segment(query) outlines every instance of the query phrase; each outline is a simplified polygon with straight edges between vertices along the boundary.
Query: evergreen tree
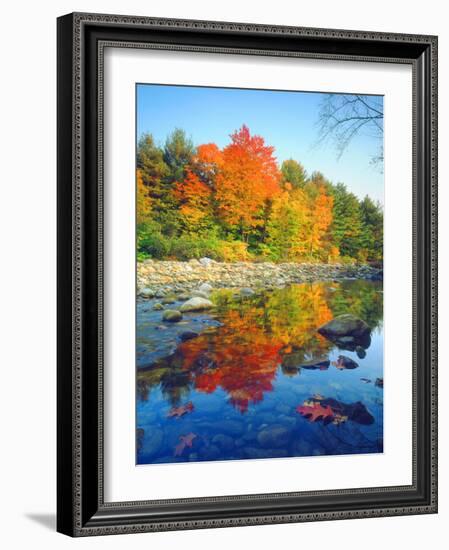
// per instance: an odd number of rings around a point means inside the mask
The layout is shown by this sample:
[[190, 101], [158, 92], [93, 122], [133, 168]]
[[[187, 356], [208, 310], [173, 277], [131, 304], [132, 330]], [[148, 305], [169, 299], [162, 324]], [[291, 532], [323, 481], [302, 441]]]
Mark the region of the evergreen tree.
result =
[[373, 201], [369, 196], [366, 196], [360, 204], [362, 220], [362, 246], [366, 251], [366, 259], [369, 261], [378, 261], [382, 260], [383, 254], [383, 212], [380, 204]]
[[192, 160], [192, 158], [195, 153], [195, 148], [191, 139], [187, 137], [185, 131], [180, 129], [175, 129], [167, 139], [164, 147], [163, 158], [169, 169], [169, 174], [167, 179], [169, 182], [180, 181], [185, 175], [185, 168]]
[[282, 180], [281, 180], [283, 188], [287, 182], [292, 186], [293, 189], [298, 188], [303, 188], [305, 183], [307, 180], [307, 174], [304, 168], [300, 163], [293, 159], [289, 159], [282, 162], [281, 168]]
[[362, 219], [359, 201], [355, 195], [347, 191], [346, 186], [339, 182], [333, 189], [334, 202], [333, 207], [333, 219], [331, 229], [332, 236], [334, 244], [339, 250], [341, 255], [356, 258], [360, 248], [362, 233]]

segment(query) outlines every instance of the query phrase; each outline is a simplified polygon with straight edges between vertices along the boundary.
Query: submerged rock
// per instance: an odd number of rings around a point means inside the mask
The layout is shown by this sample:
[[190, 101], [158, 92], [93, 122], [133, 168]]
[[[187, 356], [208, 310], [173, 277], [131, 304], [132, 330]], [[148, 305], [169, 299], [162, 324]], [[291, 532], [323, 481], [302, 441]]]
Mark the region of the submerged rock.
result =
[[162, 320], [166, 322], [177, 322], [181, 321], [183, 317], [181, 312], [176, 310], [165, 310], [163, 314]]
[[166, 296], [161, 300], [162, 304], [171, 304], [175, 302], [176, 301], [176, 297], [171, 295], [167, 296]]
[[200, 297], [193, 297], [183, 304], [181, 305], [180, 310], [181, 312], [198, 311], [209, 309], [214, 307], [214, 304], [210, 300]]
[[141, 452], [148, 457], [156, 455], [161, 448], [164, 437], [163, 431], [156, 428], [151, 431], [147, 439], [142, 440]]
[[188, 330], [183, 332], [179, 335], [179, 338], [183, 341], [185, 341], [193, 339], [199, 336], [199, 334], [198, 333], [193, 331]]
[[216, 434], [212, 439], [212, 443], [217, 445], [222, 449], [226, 451], [227, 451], [231, 450], [234, 446], [234, 442], [233, 438], [227, 435], [223, 434]]
[[339, 359], [335, 362], [335, 366], [339, 369], [353, 369], [358, 368], [359, 365], [355, 361], [348, 357], [343, 355], [339, 355], [338, 358]]
[[357, 355], [360, 359], [364, 359], [366, 357], [366, 353], [365, 349], [361, 346], [356, 346], [355, 351]]
[[239, 436], [244, 433], [245, 427], [243, 423], [233, 420], [222, 420], [224, 421], [219, 421], [215, 423], [215, 430], [223, 433], [227, 435], [235, 436]]
[[282, 425], [273, 425], [260, 431], [257, 436], [257, 440], [260, 446], [266, 448], [276, 448], [283, 447], [287, 444], [290, 437], [290, 430]]
[[164, 309], [163, 305], [159, 302], [154, 304], [152, 309], [156, 311], [159, 311]]
[[327, 398], [320, 401], [320, 404], [324, 407], [330, 407], [334, 414], [340, 415], [340, 417], [347, 417], [351, 421], [364, 425], [369, 425], [373, 424], [375, 420], [374, 418], [363, 403], [359, 401], [349, 404], [344, 403], [333, 398]]

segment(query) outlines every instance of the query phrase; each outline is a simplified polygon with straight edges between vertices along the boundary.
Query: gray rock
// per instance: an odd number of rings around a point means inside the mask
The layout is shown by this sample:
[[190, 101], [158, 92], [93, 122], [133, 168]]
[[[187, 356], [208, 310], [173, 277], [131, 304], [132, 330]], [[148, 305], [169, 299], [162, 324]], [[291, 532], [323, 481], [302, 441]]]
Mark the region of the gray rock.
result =
[[161, 300], [162, 304], [170, 304], [175, 303], [176, 299], [176, 297], [172, 296], [166, 296]]
[[155, 293], [153, 289], [149, 288], [144, 288], [140, 290], [139, 295], [139, 296], [143, 298], [150, 299], [154, 297], [155, 295]]
[[165, 310], [162, 317], [162, 320], [166, 322], [177, 322], [181, 321], [183, 317], [181, 312], [176, 310]]
[[212, 259], [207, 257], [203, 257], [204, 258], [200, 258], [198, 261], [201, 265], [207, 267], [211, 264], [214, 263], [214, 259], [213, 261]]
[[209, 294], [206, 292], [199, 290], [193, 290], [191, 294], [192, 297], [198, 297], [206, 299], [209, 299]]
[[193, 297], [183, 304], [181, 305], [180, 310], [182, 312], [196, 311], [200, 311], [213, 308], [214, 304], [209, 300], [204, 298], [198, 297]]
[[286, 446], [289, 440], [290, 436], [290, 430], [282, 425], [272, 425], [260, 431], [257, 436], [257, 440], [260, 446], [266, 448], [277, 448]]
[[213, 289], [212, 285], [211, 285], [208, 283], [204, 283], [199, 286], [198, 290], [204, 293], [210, 293]]
[[255, 291], [253, 289], [246, 287], [241, 289], [240, 290], [240, 295], [245, 296], [251, 296], [255, 295]]
[[341, 339], [342, 337], [349, 336], [360, 338], [371, 332], [370, 328], [365, 321], [362, 320], [351, 314], [344, 314], [339, 316], [317, 329], [323, 336]]

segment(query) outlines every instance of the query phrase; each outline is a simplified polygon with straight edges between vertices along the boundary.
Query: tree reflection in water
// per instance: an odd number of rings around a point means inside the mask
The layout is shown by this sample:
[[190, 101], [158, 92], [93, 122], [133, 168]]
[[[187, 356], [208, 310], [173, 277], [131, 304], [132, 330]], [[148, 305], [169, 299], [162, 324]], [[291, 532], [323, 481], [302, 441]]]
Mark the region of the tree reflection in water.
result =
[[178, 344], [174, 352], [138, 370], [137, 391], [139, 400], [146, 400], [152, 387], [159, 386], [164, 397], [171, 406], [177, 406], [193, 390], [210, 394], [220, 388], [226, 393], [228, 402], [240, 412], [245, 413], [251, 405], [262, 401], [266, 393], [273, 391], [273, 384], [279, 369], [283, 375], [296, 376], [304, 369], [328, 370], [331, 366], [327, 355], [336, 345], [317, 332], [317, 328], [341, 313], [351, 313], [365, 320], [373, 330], [382, 325], [382, 294], [379, 285], [358, 281], [345, 282], [300, 284], [243, 298], [237, 297], [233, 291], [225, 290], [216, 292], [213, 297], [217, 306], [215, 314], [221, 325], [205, 331], [197, 337]]

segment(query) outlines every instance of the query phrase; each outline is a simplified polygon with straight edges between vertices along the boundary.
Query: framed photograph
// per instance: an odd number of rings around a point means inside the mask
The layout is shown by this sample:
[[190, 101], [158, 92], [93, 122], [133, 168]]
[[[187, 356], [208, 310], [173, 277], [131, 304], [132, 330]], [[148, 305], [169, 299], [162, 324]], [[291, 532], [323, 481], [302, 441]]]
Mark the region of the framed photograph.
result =
[[437, 233], [437, 37], [78, 13], [58, 18], [58, 532], [79, 536], [429, 513], [437, 512]]

